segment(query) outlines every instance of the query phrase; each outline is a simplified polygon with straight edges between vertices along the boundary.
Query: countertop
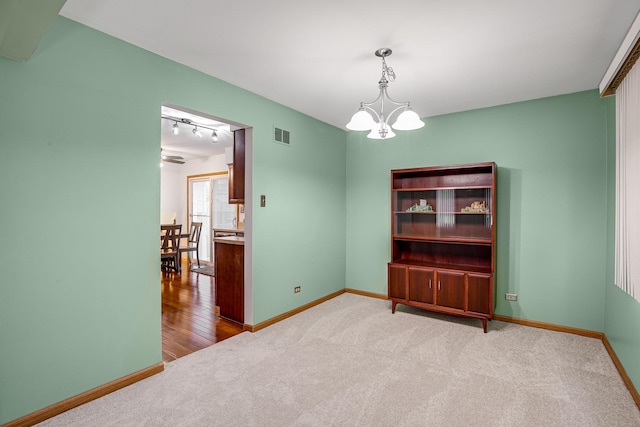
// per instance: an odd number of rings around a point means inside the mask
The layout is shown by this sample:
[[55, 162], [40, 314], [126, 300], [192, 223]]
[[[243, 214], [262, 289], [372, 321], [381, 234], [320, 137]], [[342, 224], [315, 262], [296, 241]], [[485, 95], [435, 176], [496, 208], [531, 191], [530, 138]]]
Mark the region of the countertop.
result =
[[214, 233], [220, 232], [223, 233], [227, 233], [244, 234], [244, 228], [220, 228], [214, 227], [213, 229]]
[[242, 236], [225, 236], [223, 237], [214, 237], [213, 241], [216, 243], [228, 244], [239, 245], [244, 245], [244, 237]]

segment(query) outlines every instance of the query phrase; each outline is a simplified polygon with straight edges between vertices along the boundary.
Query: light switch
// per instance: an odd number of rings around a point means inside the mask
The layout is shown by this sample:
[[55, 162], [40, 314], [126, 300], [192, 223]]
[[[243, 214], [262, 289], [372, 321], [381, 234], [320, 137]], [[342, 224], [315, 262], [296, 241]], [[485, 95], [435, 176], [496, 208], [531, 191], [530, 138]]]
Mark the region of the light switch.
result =
[[260, 206], [262, 207], [266, 207], [266, 197], [265, 195], [261, 195], [260, 198]]

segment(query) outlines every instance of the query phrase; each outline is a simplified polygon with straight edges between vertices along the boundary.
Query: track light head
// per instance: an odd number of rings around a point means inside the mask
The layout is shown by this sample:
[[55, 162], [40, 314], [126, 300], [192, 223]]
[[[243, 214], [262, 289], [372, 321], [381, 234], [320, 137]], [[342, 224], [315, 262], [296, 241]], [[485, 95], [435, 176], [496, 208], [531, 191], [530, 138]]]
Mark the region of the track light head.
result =
[[213, 143], [217, 143], [218, 142], [218, 138], [217, 131], [215, 129], [212, 131], [211, 138]]
[[172, 127], [172, 132], [174, 135], [178, 135], [179, 133], [179, 128], [177, 123], [176, 121]]
[[198, 130], [198, 126], [195, 126], [193, 130], [192, 131], [195, 136], [199, 138], [203, 137], [202, 136], [201, 132]]

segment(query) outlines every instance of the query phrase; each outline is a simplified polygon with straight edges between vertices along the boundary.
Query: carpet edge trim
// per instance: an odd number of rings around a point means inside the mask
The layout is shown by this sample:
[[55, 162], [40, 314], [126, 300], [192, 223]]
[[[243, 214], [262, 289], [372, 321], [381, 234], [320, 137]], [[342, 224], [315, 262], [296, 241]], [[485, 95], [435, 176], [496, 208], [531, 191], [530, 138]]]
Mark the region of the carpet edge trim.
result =
[[348, 293], [379, 299], [388, 300], [388, 296], [386, 294], [372, 293], [374, 292], [364, 291], [360, 290], [351, 288], [345, 288], [345, 292]]
[[104, 396], [161, 372], [164, 370], [164, 363], [161, 362], [130, 374], [61, 401], [48, 406], [2, 425], [2, 427], [21, 427], [32, 426], [96, 399]]
[[494, 320], [502, 321], [537, 328], [550, 330], [558, 332], [563, 332], [587, 337], [591, 338], [602, 339], [603, 333], [601, 332], [589, 330], [566, 326], [549, 323], [506, 316], [496, 314], [492, 315]]
[[253, 325], [243, 324], [243, 330], [251, 332], [256, 332], [267, 327], [293, 316], [313, 307], [336, 297], [346, 292], [344, 288], [335, 292], [291, 310], [274, 317]]
[[629, 391], [631, 395], [639, 410], [640, 410], [640, 395], [634, 385], [627, 373], [610, 343], [604, 333], [602, 337], [602, 342], [620, 375], [625, 385]]

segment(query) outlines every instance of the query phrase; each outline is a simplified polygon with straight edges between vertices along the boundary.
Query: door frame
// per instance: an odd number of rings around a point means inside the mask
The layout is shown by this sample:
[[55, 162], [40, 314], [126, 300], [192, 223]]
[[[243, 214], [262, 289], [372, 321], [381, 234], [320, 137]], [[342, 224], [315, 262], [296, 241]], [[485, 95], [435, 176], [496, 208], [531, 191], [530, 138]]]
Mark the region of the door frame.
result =
[[170, 102], [164, 102], [160, 105], [201, 116], [210, 117], [214, 119], [228, 124], [239, 129], [241, 128], [245, 129], [245, 181], [244, 226], [244, 244], [245, 248], [244, 261], [244, 281], [245, 299], [244, 303], [245, 309], [245, 324], [252, 325], [253, 321], [253, 213], [254, 209], [253, 200], [253, 157], [254, 137], [253, 133], [254, 129], [252, 125], [234, 121], [229, 119], [203, 112], [202, 110], [196, 110], [177, 104]]

